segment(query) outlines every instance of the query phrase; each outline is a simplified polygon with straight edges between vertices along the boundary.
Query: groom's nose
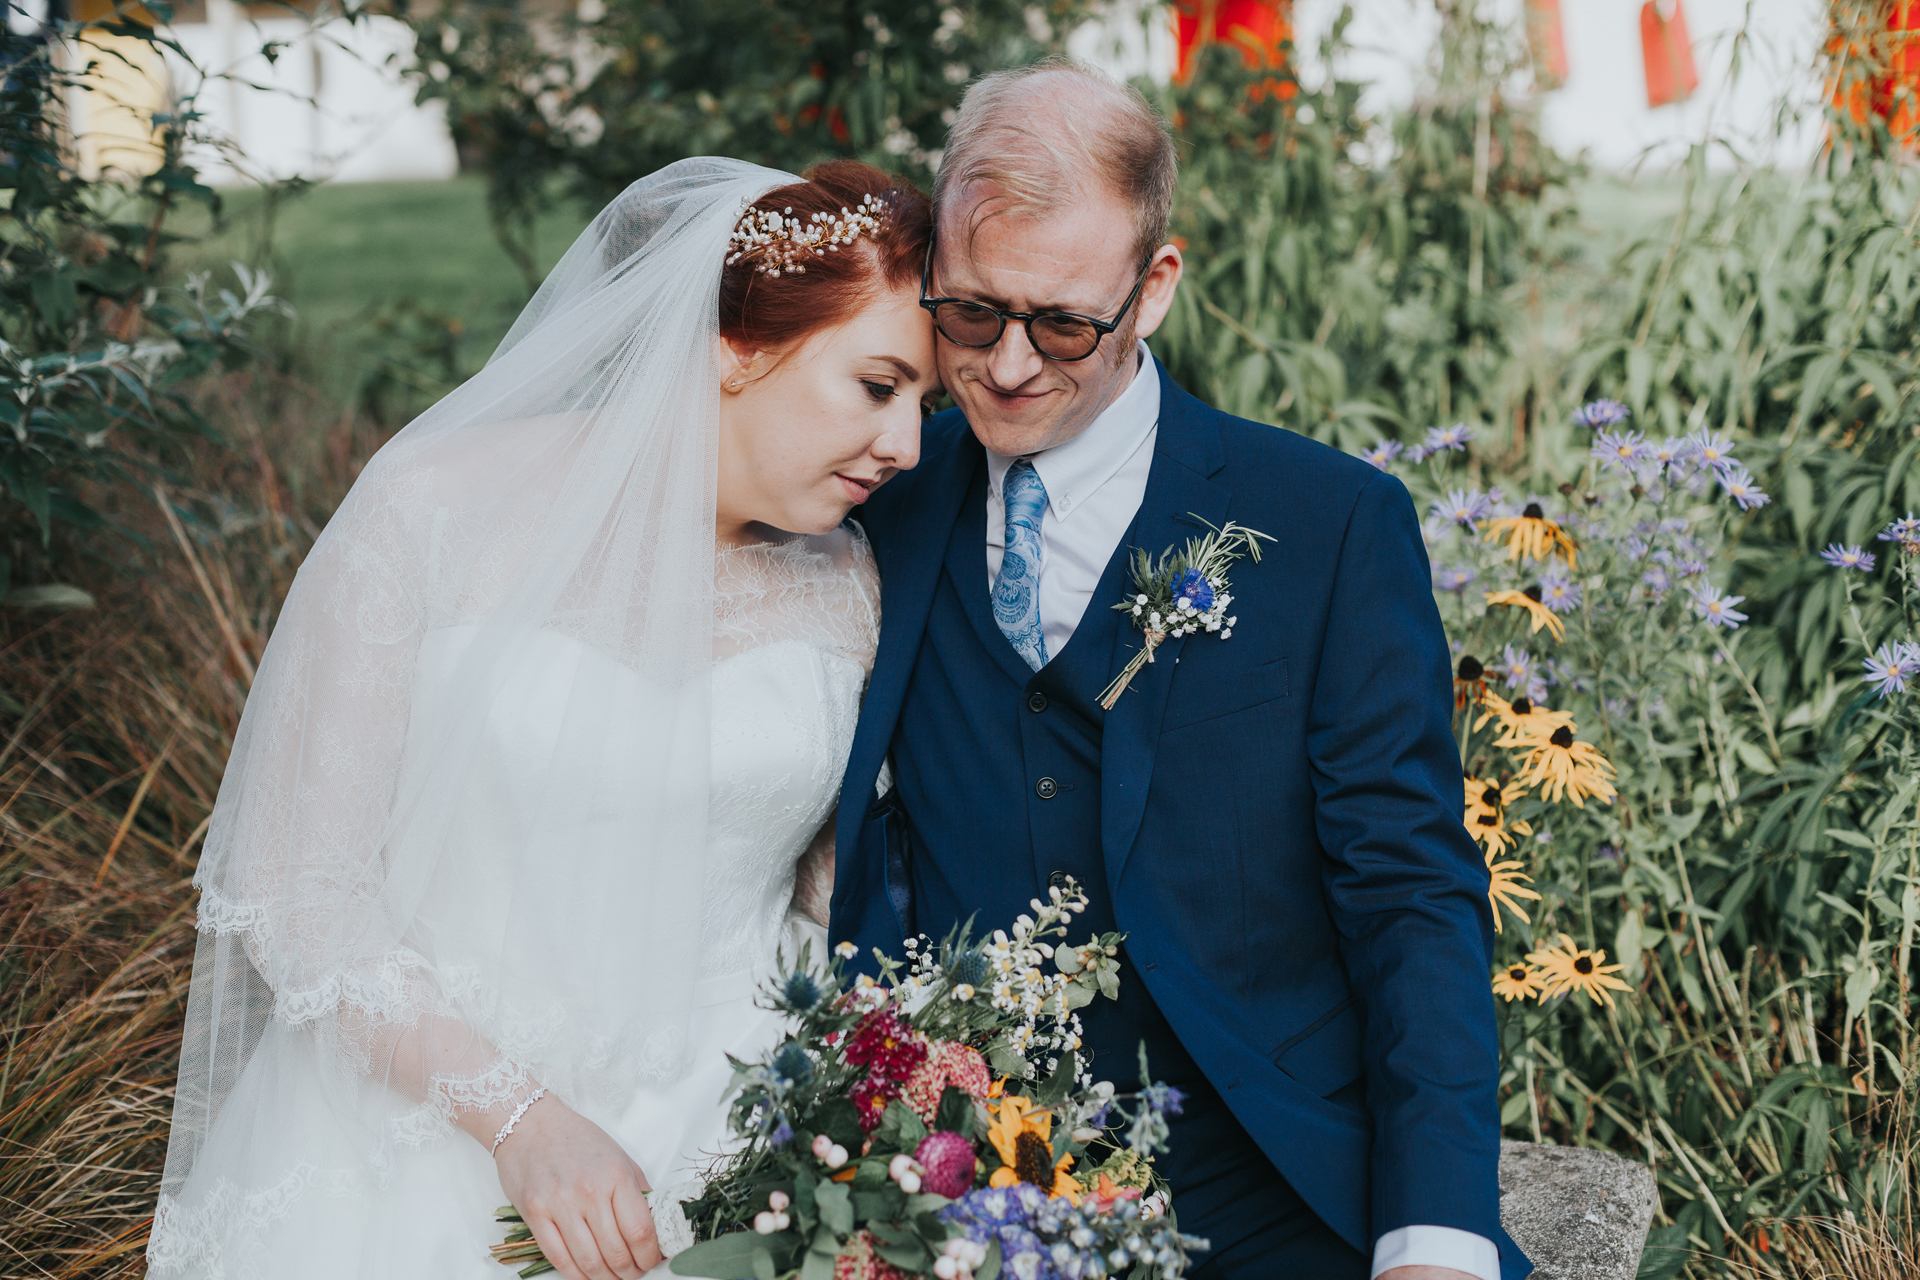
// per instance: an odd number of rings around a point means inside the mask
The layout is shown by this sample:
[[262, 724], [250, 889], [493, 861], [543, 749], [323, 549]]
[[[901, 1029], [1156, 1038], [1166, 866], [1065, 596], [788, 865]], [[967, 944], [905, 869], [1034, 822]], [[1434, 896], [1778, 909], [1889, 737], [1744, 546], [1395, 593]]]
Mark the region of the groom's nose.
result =
[[1009, 321], [997, 343], [987, 351], [986, 369], [995, 387], [1004, 391], [1010, 391], [1024, 384], [1040, 372], [1046, 362], [1032, 346], [1025, 324]]

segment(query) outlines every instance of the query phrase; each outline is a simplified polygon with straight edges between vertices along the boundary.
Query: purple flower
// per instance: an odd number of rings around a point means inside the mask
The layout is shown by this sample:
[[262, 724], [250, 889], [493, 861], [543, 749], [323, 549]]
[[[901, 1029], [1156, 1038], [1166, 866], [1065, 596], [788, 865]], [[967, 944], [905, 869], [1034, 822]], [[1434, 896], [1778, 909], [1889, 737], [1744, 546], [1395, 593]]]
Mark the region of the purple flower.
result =
[[1460, 592], [1475, 579], [1476, 573], [1472, 566], [1437, 566], [1434, 571], [1435, 588], [1443, 591]]
[[1471, 532], [1477, 532], [1476, 520], [1488, 517], [1493, 509], [1490, 498], [1476, 489], [1453, 489], [1442, 499], [1436, 499], [1429, 509], [1434, 518], [1446, 520], [1459, 525]]
[[1721, 485], [1744, 511], [1766, 504], [1771, 500], [1758, 486], [1756, 482], [1743, 465], [1729, 459], [1725, 466], [1716, 469]]
[[1723, 473], [1726, 467], [1738, 465], [1731, 452], [1733, 446], [1730, 440], [1706, 428], [1702, 428], [1687, 438], [1685, 444], [1687, 455], [1705, 467]]
[[1874, 554], [1863, 550], [1860, 546], [1844, 546], [1838, 543], [1832, 543], [1819, 555], [1830, 565], [1837, 568], [1870, 572], [1875, 567], [1876, 559]]
[[1420, 448], [1422, 456], [1430, 456], [1443, 450], [1464, 451], [1466, 444], [1474, 438], [1474, 432], [1464, 422], [1445, 428], [1429, 428]]
[[1747, 615], [1736, 611], [1733, 606], [1744, 601], [1745, 596], [1721, 595], [1710, 586], [1689, 588], [1697, 612], [1711, 625], [1724, 627], [1730, 630], [1736, 629], [1740, 623], [1747, 620]]
[[1554, 613], [1565, 613], [1579, 607], [1583, 588], [1563, 570], [1556, 566], [1543, 572], [1540, 580], [1541, 602]]
[[794, 1132], [787, 1120], [783, 1116], [768, 1137], [768, 1141], [771, 1146], [777, 1147], [784, 1146], [793, 1139]]
[[1673, 581], [1669, 572], [1664, 566], [1656, 565], [1642, 574], [1643, 582], [1649, 587], [1651, 594], [1657, 599], [1662, 598], [1673, 588]]
[[1697, 559], [1688, 558], [1678, 560], [1673, 563], [1673, 570], [1681, 578], [1697, 577], [1706, 574], [1708, 567], [1705, 562]]
[[1628, 408], [1618, 401], [1602, 398], [1587, 404], [1573, 414], [1573, 422], [1577, 425], [1593, 429], [1613, 426], [1626, 420], [1630, 415]]
[[1882, 644], [1874, 655], [1863, 660], [1867, 673], [1861, 680], [1875, 686], [1875, 690], [1882, 699], [1894, 692], [1906, 692], [1906, 681], [1920, 672], [1920, 648], [1908, 641], [1894, 645]]
[[1403, 446], [1399, 441], [1383, 440], [1370, 449], [1362, 452], [1359, 456], [1383, 472], [1389, 470], [1391, 464], [1403, 450]]
[[1592, 456], [1608, 464], [1619, 464], [1631, 470], [1632, 464], [1647, 456], [1643, 433], [1635, 431], [1612, 432], [1603, 430], [1590, 450]]
[[1920, 548], [1920, 520], [1910, 513], [1904, 517], [1893, 521], [1877, 536], [1878, 540], [1898, 542], [1907, 551], [1912, 552]]
[[1501, 662], [1488, 667], [1489, 674], [1501, 676], [1508, 688], [1522, 690], [1526, 696], [1537, 702], [1545, 699], [1548, 689], [1544, 669], [1529, 652], [1509, 644], [1504, 647]]
[[1658, 444], [1649, 444], [1645, 446], [1642, 455], [1644, 461], [1660, 469], [1678, 468], [1691, 455], [1685, 441], [1668, 436]]
[[1203, 612], [1212, 607], [1214, 600], [1213, 588], [1199, 570], [1189, 567], [1175, 577], [1171, 589], [1176, 605], [1182, 600], [1188, 601], [1195, 612]]

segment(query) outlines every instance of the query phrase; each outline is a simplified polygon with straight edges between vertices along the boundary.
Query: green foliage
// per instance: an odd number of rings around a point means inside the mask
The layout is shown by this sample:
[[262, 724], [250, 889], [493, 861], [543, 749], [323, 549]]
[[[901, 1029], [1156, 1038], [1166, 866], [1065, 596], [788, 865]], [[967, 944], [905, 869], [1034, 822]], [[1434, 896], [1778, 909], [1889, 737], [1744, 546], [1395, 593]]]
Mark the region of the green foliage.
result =
[[[182, 202], [218, 203], [183, 157], [197, 127], [191, 109], [157, 121], [165, 149], [158, 170], [135, 183], [80, 177], [62, 146], [67, 95], [85, 91], [90, 64], [55, 57], [55, 42], [16, 33], [0, 28], [0, 193], [0, 465], [0, 599], [7, 599], [11, 582], [45, 577], [57, 528], [94, 526], [102, 519], [77, 490], [86, 480], [123, 481], [143, 471], [167, 442], [211, 430], [181, 393], [185, 383], [217, 365], [234, 367], [256, 354], [246, 327], [258, 314], [276, 307], [263, 276], [239, 272], [240, 293], [210, 289], [203, 276], [178, 289], [161, 288], [169, 216]], [[59, 24], [59, 39], [71, 42], [87, 32], [132, 39], [185, 56], [174, 42], [147, 25], [117, 15], [104, 21]], [[169, 7], [152, 6], [164, 21]]]
[[495, 230], [533, 288], [538, 282], [529, 245], [533, 216], [564, 194], [597, 208], [633, 181], [681, 157], [714, 153], [796, 171], [823, 159], [853, 156], [928, 184], [949, 121], [967, 82], [982, 72], [1026, 63], [1061, 48], [1066, 33], [1092, 9], [1087, 0], [986, 0], [949, 6], [835, 1], [795, 6], [764, 0], [609, 0], [597, 18], [551, 17], [518, 0], [480, 0], [415, 16], [421, 99], [444, 100], [463, 162], [487, 173]]

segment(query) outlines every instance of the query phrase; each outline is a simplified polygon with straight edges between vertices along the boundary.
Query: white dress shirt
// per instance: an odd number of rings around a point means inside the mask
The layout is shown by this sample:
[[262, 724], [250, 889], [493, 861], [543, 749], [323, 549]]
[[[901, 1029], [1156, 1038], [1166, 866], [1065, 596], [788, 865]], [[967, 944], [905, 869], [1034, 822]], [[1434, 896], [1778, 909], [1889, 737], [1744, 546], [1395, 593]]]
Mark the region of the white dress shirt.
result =
[[[1145, 494], [1156, 441], [1162, 393], [1157, 370], [1144, 341], [1139, 342], [1137, 374], [1122, 393], [1080, 435], [1050, 449], [1029, 456], [1046, 489], [1048, 503], [1040, 532], [1039, 611], [1049, 660], [1060, 653], [1072, 637], [1119, 542], [1129, 529]], [[1415, 1225], [1386, 1232], [1375, 1244], [1371, 1277], [1395, 1267], [1421, 1265], [1451, 1268], [1485, 1280], [1501, 1280], [1497, 1249], [1489, 1239], [1455, 1228]], [[986, 551], [989, 586], [997, 580], [1005, 552], [1004, 478], [1017, 458], [988, 452]]]

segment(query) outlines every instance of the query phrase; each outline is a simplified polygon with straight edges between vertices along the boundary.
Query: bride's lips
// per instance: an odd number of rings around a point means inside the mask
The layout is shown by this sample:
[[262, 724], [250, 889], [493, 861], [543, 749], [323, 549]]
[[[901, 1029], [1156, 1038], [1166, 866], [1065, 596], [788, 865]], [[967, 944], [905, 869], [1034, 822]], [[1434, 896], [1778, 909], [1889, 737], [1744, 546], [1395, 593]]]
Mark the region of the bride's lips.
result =
[[840, 483], [846, 496], [857, 505], [864, 503], [872, 491], [880, 482], [880, 477], [864, 480], [842, 473], [835, 473], [835, 477]]

